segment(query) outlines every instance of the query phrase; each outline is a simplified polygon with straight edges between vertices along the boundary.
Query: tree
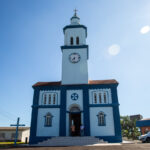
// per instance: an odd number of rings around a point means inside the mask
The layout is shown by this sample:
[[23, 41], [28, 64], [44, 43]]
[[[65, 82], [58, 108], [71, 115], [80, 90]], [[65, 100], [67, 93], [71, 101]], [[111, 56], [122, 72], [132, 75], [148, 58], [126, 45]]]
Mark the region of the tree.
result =
[[129, 139], [134, 139], [132, 140], [138, 139], [139, 134], [140, 136], [140, 132], [139, 132], [137, 127], [136, 126], [136, 120], [130, 120], [129, 116], [123, 116], [119, 117], [121, 118], [120, 122], [121, 120], [122, 135], [123, 137], [127, 137]]

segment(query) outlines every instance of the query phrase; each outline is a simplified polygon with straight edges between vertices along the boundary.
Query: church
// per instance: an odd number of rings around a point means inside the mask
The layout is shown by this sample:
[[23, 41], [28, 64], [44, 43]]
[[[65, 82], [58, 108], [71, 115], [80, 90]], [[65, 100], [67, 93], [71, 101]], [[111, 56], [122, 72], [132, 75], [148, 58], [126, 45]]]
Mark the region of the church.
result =
[[77, 15], [75, 10], [74, 16], [70, 20], [70, 24], [65, 26], [63, 29], [64, 37], [64, 44], [61, 48], [62, 56], [62, 77], [61, 81], [53, 82], [38, 82], [33, 85], [34, 92], [32, 110], [31, 123], [30, 140], [30, 144], [33, 144], [55, 137], [81, 136], [81, 124], [83, 128], [83, 136], [90, 136], [99, 138], [104, 140], [108, 142], [122, 142], [120, 121], [119, 106], [117, 91], [118, 82], [114, 79], [106, 80], [88, 80], [88, 61], [90, 58], [88, 45], [86, 44], [87, 32], [87, 26], [80, 24], [80, 19]]

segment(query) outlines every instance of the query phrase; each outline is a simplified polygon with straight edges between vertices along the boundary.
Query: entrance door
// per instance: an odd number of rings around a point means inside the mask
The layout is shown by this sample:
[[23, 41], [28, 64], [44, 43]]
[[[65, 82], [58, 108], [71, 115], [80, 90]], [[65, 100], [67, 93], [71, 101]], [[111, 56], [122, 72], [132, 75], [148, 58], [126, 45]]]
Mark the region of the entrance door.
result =
[[81, 113], [80, 112], [78, 113], [70, 113], [70, 118], [69, 116], [70, 120], [70, 135], [73, 136], [80, 136], [80, 132], [81, 118]]

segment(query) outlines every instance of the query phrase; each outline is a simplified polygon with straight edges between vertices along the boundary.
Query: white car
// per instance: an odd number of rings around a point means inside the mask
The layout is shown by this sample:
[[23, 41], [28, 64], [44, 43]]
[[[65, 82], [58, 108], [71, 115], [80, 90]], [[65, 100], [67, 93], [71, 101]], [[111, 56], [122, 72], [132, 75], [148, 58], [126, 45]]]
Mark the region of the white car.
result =
[[149, 144], [150, 140], [150, 132], [147, 132], [149, 133], [139, 136], [139, 141], [140, 139], [143, 143], [148, 142]]

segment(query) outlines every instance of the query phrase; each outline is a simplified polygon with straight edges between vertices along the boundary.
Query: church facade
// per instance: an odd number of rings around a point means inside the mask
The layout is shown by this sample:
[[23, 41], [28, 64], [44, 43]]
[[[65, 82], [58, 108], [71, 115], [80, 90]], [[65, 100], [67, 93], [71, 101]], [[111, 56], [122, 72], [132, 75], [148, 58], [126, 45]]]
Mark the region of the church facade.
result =
[[80, 129], [81, 125], [84, 126], [83, 136], [94, 136], [109, 142], [120, 142], [122, 141], [120, 121], [119, 106], [117, 91], [118, 82], [115, 80], [88, 80], [88, 67], [89, 51], [88, 46], [86, 43], [87, 31], [87, 27], [80, 24], [80, 18], [75, 13], [71, 19], [71, 23], [63, 28], [64, 36], [64, 46], [61, 46], [62, 56], [62, 80], [59, 82], [38, 82], [33, 85], [34, 93], [32, 109], [31, 123], [30, 140], [30, 144], [37, 143], [52, 137], [59, 136], [81, 136]]

